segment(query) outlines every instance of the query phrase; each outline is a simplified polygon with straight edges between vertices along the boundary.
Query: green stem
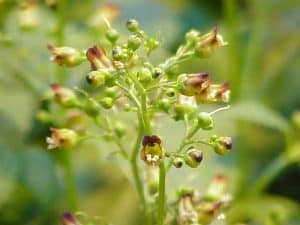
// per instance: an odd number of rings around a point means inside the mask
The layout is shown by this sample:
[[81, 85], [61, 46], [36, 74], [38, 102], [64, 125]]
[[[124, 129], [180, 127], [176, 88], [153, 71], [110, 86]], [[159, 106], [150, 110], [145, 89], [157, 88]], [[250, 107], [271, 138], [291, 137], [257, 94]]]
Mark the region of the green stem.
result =
[[[62, 0], [58, 2], [57, 19], [57, 23], [56, 42], [57, 46], [62, 46], [64, 43], [64, 34], [66, 23], [66, 11], [68, 0]], [[61, 66], [57, 65], [56, 68], [56, 82], [58, 82], [62, 84], [65, 82], [65, 78], [66, 78], [64, 69]]]
[[163, 161], [160, 162], [159, 175], [159, 188], [158, 205], [158, 225], [162, 225], [164, 224], [165, 208], [165, 185], [166, 169]]
[[78, 211], [78, 205], [77, 194], [76, 190], [75, 179], [74, 174], [72, 168], [72, 160], [70, 152], [67, 150], [62, 150], [63, 156], [63, 166], [65, 183], [66, 187], [66, 191], [68, 199], [68, 202], [70, 210], [74, 211]]
[[142, 181], [140, 176], [139, 171], [137, 160], [139, 153], [140, 146], [143, 134], [143, 130], [141, 122], [139, 128], [138, 133], [135, 144], [133, 148], [132, 154], [131, 157], [131, 167], [134, 178], [135, 183], [138, 194], [143, 208], [144, 217], [146, 221], [146, 225], [150, 225], [151, 224], [149, 220], [148, 213], [148, 209], [146, 200], [143, 186]]

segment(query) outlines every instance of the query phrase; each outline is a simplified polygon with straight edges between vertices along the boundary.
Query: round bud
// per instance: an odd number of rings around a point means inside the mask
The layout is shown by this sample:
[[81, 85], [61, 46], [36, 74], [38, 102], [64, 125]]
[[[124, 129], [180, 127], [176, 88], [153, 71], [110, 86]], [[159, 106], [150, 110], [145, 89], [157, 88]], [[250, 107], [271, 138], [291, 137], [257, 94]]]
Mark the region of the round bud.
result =
[[187, 33], [186, 32], [185, 38], [187, 42], [191, 42], [194, 43], [198, 40], [200, 33], [199, 31], [193, 29], [191, 30]]
[[203, 129], [204, 130], [211, 130], [213, 127], [213, 120], [210, 114], [205, 112], [200, 112], [198, 115], [198, 123], [199, 127]]
[[215, 140], [214, 147], [213, 145], [214, 149], [214, 150], [217, 154], [221, 155], [225, 155], [231, 150], [232, 146], [232, 141], [231, 137], [219, 137]]
[[137, 35], [133, 34], [135, 35], [131, 35], [129, 38], [127, 44], [128, 42], [128, 48], [133, 49], [131, 50], [135, 50], [139, 48], [142, 42], [141, 38]]
[[166, 92], [166, 96], [170, 97], [170, 98], [175, 96], [176, 93], [174, 88], [168, 88]]
[[183, 164], [184, 160], [182, 158], [178, 157], [176, 157], [173, 161], [172, 163], [174, 167], [179, 168], [181, 168]]
[[114, 101], [111, 97], [105, 97], [101, 99], [100, 102], [101, 106], [106, 109], [110, 109], [113, 105]]
[[201, 150], [195, 149], [191, 148], [193, 149], [188, 150], [187, 154], [188, 154], [198, 163], [200, 163], [203, 159], [203, 152]]
[[203, 158], [203, 154], [202, 151], [195, 149], [190, 149], [185, 155], [184, 160], [186, 164], [192, 168], [197, 168], [201, 162]]
[[100, 71], [91, 71], [86, 77], [86, 81], [94, 88], [98, 88], [100, 86], [105, 84], [105, 78], [106, 74]]
[[166, 98], [163, 98], [159, 100], [158, 105], [160, 109], [166, 112], [168, 112], [171, 105], [171, 101], [170, 100]]
[[118, 39], [119, 38], [119, 34], [117, 30], [112, 28], [111, 28], [107, 30], [106, 33], [106, 37], [111, 43], [115, 43]]
[[85, 112], [92, 116], [95, 116], [99, 114], [99, 112], [100, 108], [98, 103], [95, 99], [91, 98], [89, 98], [85, 105], [84, 110], [85, 108]]
[[116, 122], [114, 125], [114, 128], [113, 128], [116, 135], [120, 138], [124, 136], [125, 134], [125, 129], [124, 125], [120, 122]]
[[125, 58], [123, 51], [120, 46], [115, 46], [117, 47], [113, 48], [112, 52], [112, 56], [114, 60], [120, 61]]
[[104, 91], [104, 95], [107, 97], [111, 97], [109, 98], [115, 99], [117, 96], [117, 91], [115, 87], [111, 87], [109, 88], [105, 88]]
[[138, 78], [141, 82], [146, 83], [150, 82], [152, 79], [152, 74], [150, 70], [150, 69], [144, 67], [140, 69], [137, 74]]
[[138, 21], [137, 21], [134, 19], [129, 19], [126, 24], [127, 25], [127, 29], [132, 32], [137, 32], [139, 30], [139, 26]]
[[155, 79], [162, 76], [163, 74], [163, 70], [160, 68], [157, 67], [155, 68], [154, 69], [152, 77]]

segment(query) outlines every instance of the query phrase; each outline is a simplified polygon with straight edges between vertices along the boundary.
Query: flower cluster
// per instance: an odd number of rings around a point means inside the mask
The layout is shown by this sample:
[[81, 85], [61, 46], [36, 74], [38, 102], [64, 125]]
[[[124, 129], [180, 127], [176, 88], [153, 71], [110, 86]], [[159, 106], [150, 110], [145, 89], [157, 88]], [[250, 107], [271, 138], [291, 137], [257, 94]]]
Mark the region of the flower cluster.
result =
[[[204, 154], [201, 145], [209, 145], [218, 155], [225, 155], [232, 147], [232, 141], [230, 137], [221, 137], [214, 135], [205, 139], [199, 139], [196, 135], [199, 130], [210, 130], [214, 127], [213, 114], [228, 107], [220, 108], [212, 112], [199, 112], [199, 104], [212, 103], [228, 103], [230, 96], [230, 92], [228, 83], [217, 84], [213, 83], [208, 72], [203, 72], [188, 74], [180, 74], [176, 69], [180, 64], [194, 57], [210, 57], [217, 48], [226, 45], [216, 27], [206, 34], [201, 34], [197, 30], [192, 30], [186, 34], [184, 43], [180, 46], [175, 54], [159, 64], [153, 64], [148, 56], [160, 45], [157, 37], [149, 35], [142, 29], [136, 20], [130, 19], [125, 23], [130, 34], [125, 42], [120, 42], [119, 33], [107, 22], [105, 36], [108, 46], [104, 44], [92, 46], [82, 51], [66, 46], [58, 46], [48, 45], [52, 61], [63, 67], [74, 67], [84, 62], [88, 62], [90, 67], [86, 69], [85, 77], [87, 90], [67, 87], [60, 84], [52, 84], [46, 98], [50, 104], [55, 103], [56, 107], [49, 107], [49, 112], [43, 112], [40, 117], [62, 128], [51, 128], [51, 136], [46, 139], [49, 149], [58, 148], [63, 149], [74, 148], [80, 140], [93, 136], [100, 135], [90, 134], [82, 124], [85, 117], [90, 118], [100, 129], [99, 133], [105, 140], [114, 142], [119, 149], [118, 153], [131, 164], [132, 171], [140, 197], [142, 201], [145, 219], [150, 215], [146, 209], [153, 206], [153, 202], [157, 202], [158, 211], [155, 207], [150, 210], [159, 212], [155, 219], [158, 224], [163, 224], [165, 201], [165, 174], [172, 165], [177, 168], [181, 168], [184, 164], [191, 168], [198, 168], [202, 161]], [[195, 224], [207, 224], [217, 216], [225, 204], [225, 189], [226, 179], [222, 176], [218, 176], [212, 183], [205, 194], [198, 198], [195, 192], [182, 195], [179, 200], [177, 222], [182, 225]], [[175, 121], [183, 121], [185, 126], [185, 134], [179, 147], [171, 152], [167, 151], [162, 147], [163, 139], [157, 135], [156, 124], [158, 115], [165, 115]], [[135, 114], [138, 122], [136, 142], [130, 151], [129, 146], [125, 145], [131, 137], [135, 123], [124, 126], [125, 121], [121, 119], [122, 112]], [[148, 193], [143, 189], [140, 168], [137, 161], [139, 152], [141, 160], [145, 162], [149, 183], [148, 192], [150, 198], [143, 196]], [[58, 112], [58, 108], [65, 112], [64, 123], [57, 121], [49, 114]], [[65, 221], [73, 221], [69, 215]]]

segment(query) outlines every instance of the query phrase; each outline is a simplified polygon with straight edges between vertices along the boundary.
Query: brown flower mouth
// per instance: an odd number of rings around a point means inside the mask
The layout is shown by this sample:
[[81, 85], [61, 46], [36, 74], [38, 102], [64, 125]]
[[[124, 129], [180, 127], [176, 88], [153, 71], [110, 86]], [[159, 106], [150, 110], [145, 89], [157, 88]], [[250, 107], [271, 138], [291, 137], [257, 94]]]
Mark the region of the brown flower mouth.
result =
[[161, 144], [161, 140], [158, 136], [154, 135], [150, 136], [144, 136], [142, 143], [142, 144], [144, 147], [147, 146], [154, 146], [155, 144], [159, 144], [159, 145]]

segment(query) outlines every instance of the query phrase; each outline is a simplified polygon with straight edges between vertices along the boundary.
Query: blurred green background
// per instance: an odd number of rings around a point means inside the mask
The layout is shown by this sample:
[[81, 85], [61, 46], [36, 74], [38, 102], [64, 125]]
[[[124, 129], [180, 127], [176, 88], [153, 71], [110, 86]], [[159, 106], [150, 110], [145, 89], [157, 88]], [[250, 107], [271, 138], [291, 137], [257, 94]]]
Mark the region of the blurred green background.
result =
[[[300, 78], [299, 73], [300, 57], [300, 5], [298, 0], [238, 0], [209, 1], [193, 0], [154, 0], [150, 1], [127, 0], [110, 1], [84, 0], [69, 0], [64, 13], [66, 21], [63, 44], [80, 49], [85, 49], [97, 43], [102, 45], [103, 39], [102, 25], [96, 22], [98, 13], [112, 13], [103, 9], [103, 4], [111, 3], [119, 15], [112, 19], [111, 24], [126, 35], [125, 22], [128, 18], [136, 18], [147, 32], [157, 34], [162, 46], [153, 56], [153, 62], [159, 62], [175, 51], [177, 46], [183, 41], [184, 33], [192, 28], [205, 32], [217, 24], [225, 40], [229, 42], [228, 46], [221, 49], [211, 58], [202, 60], [196, 59], [189, 62], [182, 68], [182, 72], [195, 72], [208, 71], [216, 82], [229, 81], [232, 89], [232, 102], [231, 109], [216, 116], [214, 133], [227, 136], [231, 135], [234, 139], [234, 148], [228, 156], [219, 158], [208, 152], [202, 165], [196, 170], [188, 169], [172, 170], [167, 179], [167, 191], [172, 200], [177, 187], [188, 186], [203, 189], [214, 174], [223, 173], [230, 178], [230, 190], [234, 195], [235, 201], [227, 216], [229, 225], [239, 222], [261, 225], [300, 225], [300, 117], [296, 112], [300, 109]], [[20, 18], [20, 5], [22, 1], [0, 0], [0, 215], [0, 225], [48, 225], [59, 224], [58, 220], [61, 212], [68, 210], [62, 172], [54, 162], [53, 152], [49, 153], [44, 142], [48, 133], [47, 126], [39, 124], [35, 118], [37, 112], [41, 107], [40, 99], [43, 93], [54, 80], [55, 66], [49, 59], [49, 54], [46, 47], [48, 43], [56, 43], [54, 32], [57, 21], [56, 7], [48, 5], [56, 1], [38, 1], [37, 18], [34, 28], [24, 30]], [[79, 194], [81, 210], [91, 216], [100, 216], [103, 220], [118, 225], [141, 224], [136, 193], [126, 164], [118, 158], [112, 158], [110, 154], [115, 146], [99, 141], [87, 141], [72, 152], [77, 187]], [[163, 137], [165, 149], [173, 150], [178, 144], [175, 140], [182, 136], [182, 124], [163, 118], [158, 125], [158, 134]], [[66, 70], [68, 87], [78, 85], [84, 78], [89, 68], [86, 64], [75, 68]], [[258, 191], [248, 199], [253, 188]], [[210, 110], [214, 107], [204, 107], [199, 110]]]

